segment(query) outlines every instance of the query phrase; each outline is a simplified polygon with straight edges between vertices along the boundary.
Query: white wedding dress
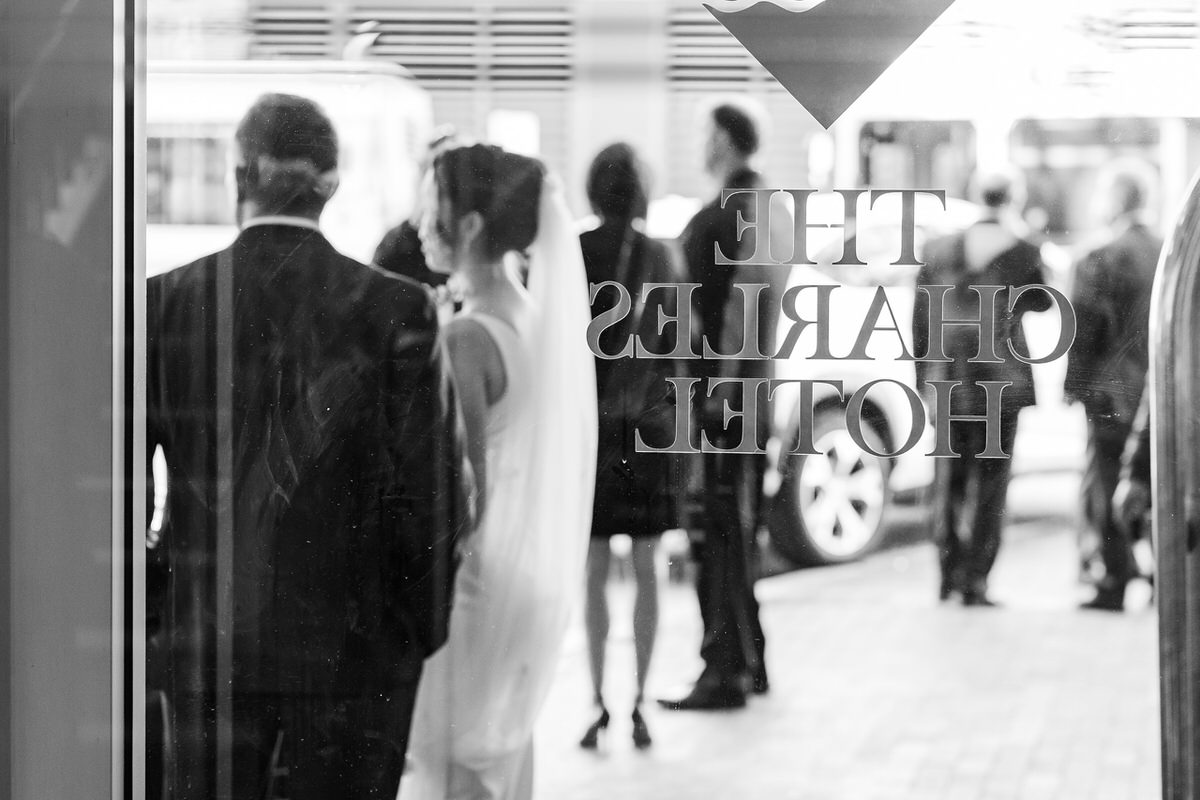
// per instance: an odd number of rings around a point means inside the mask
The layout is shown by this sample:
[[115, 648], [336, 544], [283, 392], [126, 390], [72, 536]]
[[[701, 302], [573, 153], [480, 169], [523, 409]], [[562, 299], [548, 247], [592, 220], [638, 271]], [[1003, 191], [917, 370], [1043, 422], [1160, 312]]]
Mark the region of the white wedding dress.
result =
[[561, 194], [548, 186], [543, 196], [538, 239], [531, 251], [529, 286], [536, 312], [527, 329], [519, 331], [497, 318], [476, 312], [467, 316], [485, 329], [500, 351], [505, 374], [505, 395], [488, 410], [486, 513], [469, 541], [457, 574], [448, 643], [426, 662], [416, 702], [406, 771], [400, 785], [399, 800], [525, 800], [533, 794], [533, 728], [553, 679], [563, 638], [582, 588], [594, 482], [596, 419], [593, 360], [584, 339], [589, 315], [582, 261]]

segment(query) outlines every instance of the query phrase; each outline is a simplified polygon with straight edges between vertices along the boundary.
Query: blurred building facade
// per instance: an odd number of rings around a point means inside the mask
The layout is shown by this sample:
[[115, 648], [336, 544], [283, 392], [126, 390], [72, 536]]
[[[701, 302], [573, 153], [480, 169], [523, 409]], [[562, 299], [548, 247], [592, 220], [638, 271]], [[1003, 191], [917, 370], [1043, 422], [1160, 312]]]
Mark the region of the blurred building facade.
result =
[[[702, 143], [701, 104], [722, 93], [755, 99], [771, 120], [764, 161], [773, 182], [786, 186], [883, 185], [938, 186], [962, 195], [970, 173], [982, 162], [1018, 161], [1052, 203], [1089, 194], [1091, 172], [1114, 157], [1148, 158], [1164, 178], [1164, 195], [1178, 196], [1200, 158], [1200, 101], [1183, 96], [1176, 79], [1200, 70], [1200, 0], [1062, 0], [1058, 2], [959, 0], [827, 134], [696, 0], [151, 0], [149, 57], [340, 59], [357, 30], [371, 23], [378, 34], [368, 55], [406, 66], [432, 95], [437, 119], [466, 133], [541, 155], [566, 178], [578, 211], [583, 211], [581, 179], [594, 152], [621, 138], [636, 145], [653, 168], [655, 196], [703, 197], [712, 190], [699, 170]], [[1048, 225], [1070, 230], [1083, 224], [1081, 211], [1047, 210]]]

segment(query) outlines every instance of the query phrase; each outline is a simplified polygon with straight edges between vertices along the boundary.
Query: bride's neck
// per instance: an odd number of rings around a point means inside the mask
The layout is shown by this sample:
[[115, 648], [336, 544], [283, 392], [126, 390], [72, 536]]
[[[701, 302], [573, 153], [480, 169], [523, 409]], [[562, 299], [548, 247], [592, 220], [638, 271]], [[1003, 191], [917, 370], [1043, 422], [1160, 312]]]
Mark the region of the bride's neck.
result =
[[460, 280], [463, 291], [465, 305], [473, 305], [505, 293], [511, 289], [511, 282], [503, 258], [493, 261], [469, 263], [460, 272]]

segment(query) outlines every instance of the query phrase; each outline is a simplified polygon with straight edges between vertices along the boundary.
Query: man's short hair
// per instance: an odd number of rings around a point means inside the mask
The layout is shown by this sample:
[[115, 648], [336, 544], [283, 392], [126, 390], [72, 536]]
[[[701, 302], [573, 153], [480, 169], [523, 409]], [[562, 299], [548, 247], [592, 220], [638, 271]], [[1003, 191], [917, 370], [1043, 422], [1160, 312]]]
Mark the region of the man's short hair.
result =
[[336, 180], [330, 176], [338, 167], [338, 139], [331, 120], [316, 103], [306, 98], [285, 94], [266, 94], [258, 99], [240, 122], [235, 135], [240, 152], [239, 191], [262, 205], [267, 213], [292, 214], [308, 214], [321, 211], [336, 185]]
[[647, 194], [643, 166], [631, 145], [622, 142], [607, 146], [596, 155], [589, 169], [586, 180], [586, 193], [593, 210], [604, 219], [625, 222], [644, 216], [647, 212]]
[[1153, 181], [1145, 170], [1122, 164], [1115, 168], [1109, 180], [1109, 187], [1115, 211], [1119, 213], [1135, 213], [1148, 207]]
[[984, 205], [990, 208], [998, 208], [1008, 205], [1013, 201], [1016, 190], [1013, 176], [1002, 172], [983, 174], [978, 178], [977, 189], [979, 199]]
[[760, 143], [760, 135], [757, 122], [748, 111], [732, 103], [724, 103], [715, 107], [710, 114], [714, 124], [727, 133], [734, 148], [743, 156], [750, 156], [758, 151]]
[[244, 159], [264, 155], [277, 160], [307, 159], [322, 173], [336, 168], [338, 164], [338, 139], [331, 121], [319, 105], [309, 99], [293, 95], [273, 93], [264, 95], [257, 100], [241, 121], [236, 132], [236, 138]]

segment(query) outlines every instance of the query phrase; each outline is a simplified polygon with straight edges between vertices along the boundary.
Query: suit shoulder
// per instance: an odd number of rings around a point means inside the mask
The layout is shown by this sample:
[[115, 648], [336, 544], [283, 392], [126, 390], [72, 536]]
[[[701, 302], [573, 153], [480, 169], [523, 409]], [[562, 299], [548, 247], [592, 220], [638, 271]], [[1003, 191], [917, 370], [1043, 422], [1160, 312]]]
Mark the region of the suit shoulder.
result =
[[666, 243], [643, 234], [642, 238], [646, 249], [647, 272], [647, 280], [658, 282], [669, 282], [680, 278], [680, 267], [676, 260], [676, 255]]
[[147, 281], [147, 285], [160, 292], [168, 292], [194, 285], [202, 281], [223, 251], [219, 251], [201, 257], [189, 263], [151, 277]]
[[1123, 241], [1119, 238], [1094, 247], [1087, 251], [1076, 263], [1074, 271], [1075, 280], [1085, 282], [1093, 282], [1106, 279], [1113, 273], [1117, 271], [1122, 263], [1128, 260], [1134, 250], [1133, 243], [1129, 241]]
[[1152, 260], [1156, 263], [1158, 255], [1161, 251], [1164, 243], [1162, 239], [1147, 228], [1141, 226], [1126, 231], [1109, 244], [1109, 248], [1121, 257], [1137, 262]]
[[582, 231], [578, 236], [582, 247], [594, 246], [602, 240], [602, 227], [597, 227]]
[[436, 304], [431, 290], [411, 278], [384, 270], [377, 266], [364, 264], [344, 255], [338, 254], [340, 268], [350, 279], [355, 288], [355, 294], [360, 297], [373, 316], [381, 323], [393, 322], [406, 325], [425, 324], [436, 326]]
[[922, 276], [927, 276], [947, 269], [951, 261], [955, 259], [960, 247], [962, 234], [957, 232], [942, 235], [930, 240], [925, 244], [922, 254], [922, 259], [925, 263], [921, 270]]
[[147, 309], [149, 321], [153, 322], [157, 316], [168, 316], [172, 309], [183, 305], [203, 304], [209, 280], [217, 260], [223, 251], [207, 255], [187, 264], [151, 277], [147, 281]]
[[955, 247], [961, 237], [961, 233], [955, 233], [943, 234], [932, 239], [927, 242], [924, 249], [924, 256], [928, 258], [945, 258]]
[[1042, 250], [1039, 244], [1026, 238], [1020, 238], [1016, 246], [1017, 250], [1022, 253], [1025, 257], [1033, 259], [1040, 259]]
[[646, 249], [647, 253], [656, 258], [661, 258], [669, 256], [670, 252], [670, 248], [665, 243], [639, 231], [637, 234], [638, 239]]

